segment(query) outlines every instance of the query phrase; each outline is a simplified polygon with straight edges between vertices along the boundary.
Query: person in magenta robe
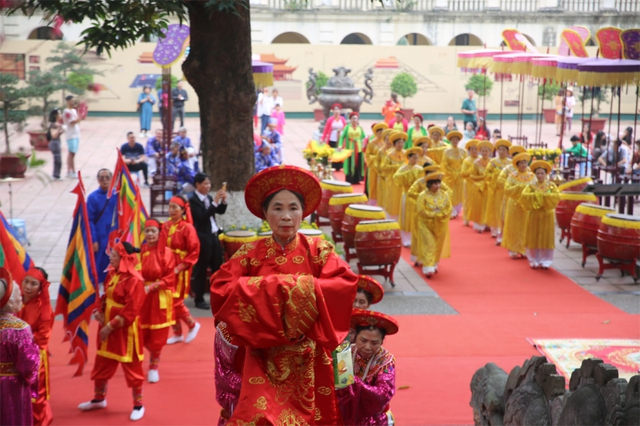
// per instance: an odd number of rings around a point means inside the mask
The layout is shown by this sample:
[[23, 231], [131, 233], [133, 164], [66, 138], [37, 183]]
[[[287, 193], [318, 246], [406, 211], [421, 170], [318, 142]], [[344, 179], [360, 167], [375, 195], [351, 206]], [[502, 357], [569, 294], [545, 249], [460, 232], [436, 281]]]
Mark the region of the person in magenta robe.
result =
[[32, 399], [37, 397], [37, 385], [40, 356], [39, 349], [34, 341], [30, 326], [24, 321], [14, 316], [21, 308], [22, 302], [20, 287], [14, 282], [8, 270], [0, 267], [0, 425], [33, 425]]
[[301, 221], [316, 209], [322, 196], [319, 181], [310, 172], [294, 166], [276, 166], [258, 173], [251, 178], [245, 189], [245, 199], [248, 209], [259, 218], [267, 220], [273, 232], [272, 236], [244, 245], [211, 278], [211, 308], [217, 323], [215, 342], [217, 401], [223, 408], [219, 424], [231, 423], [331, 425], [342, 424], [336, 402], [332, 352], [344, 340], [349, 330], [352, 305], [356, 293], [358, 278], [335, 252], [332, 244], [323, 239], [306, 237], [298, 233]]
[[393, 416], [389, 408], [390, 402], [395, 393], [395, 360], [393, 355], [385, 349], [382, 345], [386, 336], [398, 333], [398, 325], [395, 319], [381, 313], [357, 308], [353, 310], [351, 324], [355, 331], [355, 341], [352, 345], [354, 383], [336, 391], [339, 406], [343, 421], [345, 425], [369, 426], [389, 426], [395, 423]]

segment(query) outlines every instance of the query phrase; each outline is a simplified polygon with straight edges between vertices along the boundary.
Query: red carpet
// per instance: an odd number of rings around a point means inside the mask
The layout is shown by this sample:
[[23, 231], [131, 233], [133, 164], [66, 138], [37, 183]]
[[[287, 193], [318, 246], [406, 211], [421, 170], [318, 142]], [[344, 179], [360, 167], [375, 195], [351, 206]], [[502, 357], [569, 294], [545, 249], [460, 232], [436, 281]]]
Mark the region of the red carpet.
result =
[[[452, 258], [443, 260], [438, 274], [427, 282], [460, 315], [434, 316], [399, 316], [400, 333], [387, 339], [385, 345], [397, 358], [397, 392], [390, 406], [400, 425], [430, 425], [473, 424], [469, 385], [473, 372], [488, 362], [495, 362], [507, 371], [539, 352], [525, 340], [531, 338], [640, 338], [640, 317], [626, 313], [599, 299], [554, 270], [532, 271], [526, 261], [514, 261], [509, 259], [505, 250], [496, 246], [488, 234], [479, 235], [463, 225], [461, 220], [451, 221]], [[144, 387], [146, 414], [140, 424], [211, 424], [216, 422], [219, 410], [215, 400], [213, 377], [213, 320], [201, 320], [203, 326], [197, 339], [189, 345], [182, 344], [166, 347], [160, 366], [161, 382]], [[61, 343], [61, 322], [56, 322], [51, 344], [52, 360], [52, 406], [56, 424], [121, 424], [127, 422], [131, 407], [131, 397], [120, 370], [110, 384], [107, 410], [83, 414], [77, 410], [77, 404], [92, 397], [92, 384], [89, 378], [95, 350], [91, 345], [90, 362], [81, 378], [71, 378], [75, 367], [66, 366], [68, 345]], [[96, 325], [92, 324], [92, 339], [96, 338]], [[404, 257], [409, 262], [409, 252], [405, 249]]]

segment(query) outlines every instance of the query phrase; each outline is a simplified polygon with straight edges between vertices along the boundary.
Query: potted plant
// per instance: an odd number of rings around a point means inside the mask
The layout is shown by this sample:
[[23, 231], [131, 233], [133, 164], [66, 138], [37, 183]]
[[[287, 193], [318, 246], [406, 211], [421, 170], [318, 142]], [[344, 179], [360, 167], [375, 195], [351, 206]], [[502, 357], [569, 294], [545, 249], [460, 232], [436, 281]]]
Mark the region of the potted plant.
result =
[[25, 104], [25, 100], [28, 96], [26, 88], [18, 88], [19, 78], [12, 74], [0, 73], [0, 106], [2, 112], [0, 118], [0, 127], [3, 131], [5, 142], [5, 150], [0, 156], [0, 178], [11, 177], [23, 177], [26, 170], [26, 164], [20, 160], [19, 156], [12, 153], [10, 142], [10, 138], [13, 134], [10, 128], [12, 125], [17, 132], [21, 131], [28, 114], [20, 108]]
[[[321, 71], [317, 73], [316, 84], [316, 96], [319, 96], [321, 93], [321, 89], [328, 83], [329, 77]], [[317, 108], [313, 110], [314, 116], [314, 121], [320, 121], [324, 120], [324, 113], [322, 108]]]
[[30, 98], [35, 99], [37, 104], [31, 106], [28, 111], [30, 115], [40, 116], [42, 119], [39, 130], [29, 130], [30, 142], [34, 149], [43, 151], [48, 149], [48, 142], [46, 138], [46, 133], [48, 125], [48, 113], [59, 103], [51, 97], [57, 92], [61, 90], [66, 86], [63, 80], [61, 74], [52, 70], [47, 71], [33, 70], [28, 73], [28, 85], [27, 90]]
[[401, 72], [394, 77], [390, 85], [391, 92], [397, 94], [403, 98], [403, 110], [405, 114], [405, 118], [410, 119], [413, 114], [413, 109], [407, 108], [406, 105], [406, 98], [413, 97], [417, 93], [418, 89], [417, 83], [415, 78], [412, 74], [405, 72]]
[[555, 116], [556, 112], [555, 107], [549, 108], [544, 108], [544, 101], [553, 101], [557, 95], [560, 89], [559, 83], [555, 82], [551, 82], [547, 81], [542, 85], [538, 85], [538, 97], [542, 100], [543, 104], [543, 115], [546, 123], [555, 123]]
[[[486, 97], [490, 96], [491, 91], [493, 86], [493, 81], [485, 74], [473, 74], [465, 86], [465, 90], [472, 90], [476, 93], [479, 98], [485, 98], [483, 103], [483, 107], [486, 105]], [[482, 117], [486, 119], [487, 109], [484, 108], [477, 108], [477, 114], [478, 118]]]
[[591, 108], [592, 100], [594, 105], [592, 109], [589, 117], [582, 119], [582, 128], [585, 124], [590, 123], [590, 131], [596, 133], [605, 129], [606, 118], [599, 118], [601, 103], [608, 103], [607, 93], [607, 89], [598, 87], [590, 89], [588, 88], [584, 89], [582, 94], [578, 98], [579, 102], [583, 103], [587, 109]]

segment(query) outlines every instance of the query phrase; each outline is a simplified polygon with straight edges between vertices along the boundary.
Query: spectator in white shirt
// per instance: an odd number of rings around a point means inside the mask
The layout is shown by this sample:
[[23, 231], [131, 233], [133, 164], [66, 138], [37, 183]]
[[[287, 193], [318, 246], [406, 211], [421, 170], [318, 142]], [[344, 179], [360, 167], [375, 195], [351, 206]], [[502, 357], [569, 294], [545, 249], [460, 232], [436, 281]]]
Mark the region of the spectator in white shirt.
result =
[[71, 178], [77, 178], [77, 173], [75, 169], [74, 159], [79, 147], [80, 135], [80, 129], [79, 124], [80, 120], [76, 108], [76, 102], [73, 96], [70, 95], [65, 98], [67, 106], [63, 112], [63, 120], [66, 136], [66, 140], [68, 148], [67, 166], [68, 170], [67, 176]]
[[268, 88], [264, 88], [262, 93], [258, 94], [257, 105], [257, 114], [261, 120], [260, 135], [267, 126], [274, 105], [272, 97], [268, 95]]

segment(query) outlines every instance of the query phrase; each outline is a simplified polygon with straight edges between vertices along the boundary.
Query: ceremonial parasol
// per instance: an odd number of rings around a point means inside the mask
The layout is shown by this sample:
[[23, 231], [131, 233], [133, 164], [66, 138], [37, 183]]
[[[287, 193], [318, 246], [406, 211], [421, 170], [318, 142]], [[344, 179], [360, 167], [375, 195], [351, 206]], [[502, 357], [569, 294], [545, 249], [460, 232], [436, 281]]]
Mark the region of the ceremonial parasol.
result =
[[509, 51], [490, 49], [480, 49], [476, 50], [472, 50], [458, 53], [457, 67], [473, 70], [480, 69], [486, 70], [492, 62], [493, 57], [499, 55], [509, 54]]
[[577, 81], [579, 86], [598, 87], [608, 86], [619, 87], [629, 84], [640, 84], [640, 60], [620, 59], [621, 60], [595, 58], [577, 65], [578, 76]]
[[273, 64], [256, 60], [252, 60], [252, 68], [254, 84], [258, 87], [267, 87], [273, 85]]
[[556, 73], [555, 80], [562, 83], [569, 83], [576, 82], [578, 77], [578, 65], [594, 59], [593, 58], [577, 57], [563, 57], [557, 59], [557, 68]]
[[557, 68], [557, 60], [561, 57], [555, 56], [548, 56], [544, 57], [540, 57], [532, 58], [532, 68], [531, 75], [535, 78], [540, 78], [548, 80], [553, 80], [556, 78]]

